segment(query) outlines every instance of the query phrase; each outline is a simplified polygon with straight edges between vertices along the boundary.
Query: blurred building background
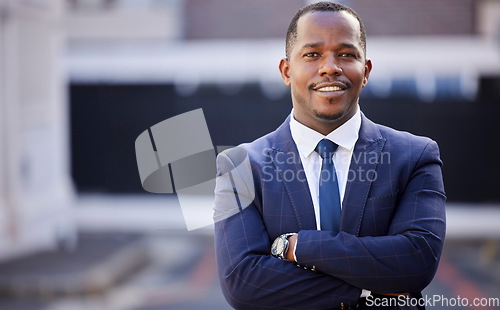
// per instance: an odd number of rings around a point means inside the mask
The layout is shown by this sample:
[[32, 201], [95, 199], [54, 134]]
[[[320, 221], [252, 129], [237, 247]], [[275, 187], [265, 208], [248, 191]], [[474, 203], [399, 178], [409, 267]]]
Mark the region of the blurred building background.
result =
[[[136, 165], [134, 142], [140, 133], [155, 124], [180, 113], [203, 108], [214, 146], [245, 143], [275, 129], [291, 111], [290, 95], [278, 72], [278, 62], [284, 55], [284, 37], [290, 19], [297, 10], [312, 0], [0, 0], [0, 297], [0, 309], [168, 309], [227, 308], [217, 287], [210, 228], [187, 233], [175, 195], [152, 195], [142, 189]], [[346, 0], [338, 2], [351, 6], [361, 15], [367, 30], [367, 56], [373, 60], [373, 70], [360, 102], [364, 114], [379, 123], [433, 138], [440, 145], [448, 202], [448, 246], [437, 279], [429, 289], [435, 294], [500, 297], [496, 289], [500, 285], [499, 262], [500, 165], [498, 161], [500, 125], [500, 0]]]

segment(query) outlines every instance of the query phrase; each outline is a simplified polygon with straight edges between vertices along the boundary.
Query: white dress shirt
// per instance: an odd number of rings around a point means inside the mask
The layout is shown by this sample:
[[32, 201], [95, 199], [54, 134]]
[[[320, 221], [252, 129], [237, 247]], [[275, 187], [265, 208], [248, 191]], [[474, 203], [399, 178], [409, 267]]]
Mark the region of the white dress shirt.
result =
[[[339, 145], [333, 156], [333, 160], [336, 170], [337, 177], [341, 202], [342, 203], [348, 178], [349, 168], [354, 148], [359, 136], [359, 132], [361, 125], [361, 115], [359, 105], [356, 106], [357, 111], [348, 121], [326, 136], [300, 123], [294, 118], [292, 109], [290, 121], [290, 128], [292, 137], [296, 144], [303, 166], [312, 198], [316, 219], [317, 229], [321, 230], [320, 218], [319, 195], [319, 181], [321, 170], [322, 159], [315, 150], [319, 141], [326, 138]], [[366, 297], [372, 293], [368, 290], [362, 289], [360, 297]], [[295, 253], [297, 247], [295, 247], [293, 254], [296, 262], [297, 261]]]
[[312, 198], [318, 231], [321, 229], [320, 220], [319, 195], [319, 181], [322, 159], [315, 150], [319, 141], [323, 139], [328, 139], [337, 144], [338, 148], [334, 154], [333, 160], [336, 170], [337, 177], [341, 202], [342, 203], [344, 197], [348, 176], [348, 172], [354, 148], [357, 141], [361, 124], [361, 117], [359, 105], [358, 104], [356, 113], [347, 121], [335, 130], [326, 136], [298, 122], [293, 116], [293, 109], [290, 120], [290, 128], [292, 137], [296, 144], [303, 166]]

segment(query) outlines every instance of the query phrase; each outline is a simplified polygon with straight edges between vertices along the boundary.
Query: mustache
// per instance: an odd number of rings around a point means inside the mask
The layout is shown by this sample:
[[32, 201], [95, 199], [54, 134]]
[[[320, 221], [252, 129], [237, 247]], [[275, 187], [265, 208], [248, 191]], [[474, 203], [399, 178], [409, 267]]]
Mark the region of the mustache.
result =
[[340, 79], [333, 79], [327, 78], [320, 81], [312, 83], [309, 87], [311, 89], [315, 88], [319, 85], [321, 84], [328, 83], [339, 82], [344, 84], [348, 87], [346, 88], [350, 88], [352, 84], [348, 81], [347, 81]]

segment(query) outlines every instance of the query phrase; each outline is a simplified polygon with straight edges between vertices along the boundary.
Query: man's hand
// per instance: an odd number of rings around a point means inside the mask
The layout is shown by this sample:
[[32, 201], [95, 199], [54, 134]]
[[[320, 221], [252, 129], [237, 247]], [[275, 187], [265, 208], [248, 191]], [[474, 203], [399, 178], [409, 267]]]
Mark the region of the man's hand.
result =
[[297, 234], [293, 235], [288, 238], [289, 245], [288, 248], [286, 255], [286, 259], [289, 261], [296, 262], [294, 256], [294, 252], [297, 240]]

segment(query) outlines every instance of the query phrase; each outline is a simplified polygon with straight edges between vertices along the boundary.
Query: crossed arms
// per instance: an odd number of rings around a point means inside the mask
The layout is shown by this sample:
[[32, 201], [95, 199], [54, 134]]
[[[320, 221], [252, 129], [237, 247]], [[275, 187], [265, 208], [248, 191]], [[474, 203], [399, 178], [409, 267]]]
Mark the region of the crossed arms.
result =
[[[444, 240], [445, 226], [444, 203], [445, 199], [437, 144], [430, 140], [418, 150], [418, 159], [411, 166], [378, 168], [382, 176], [385, 168], [397, 171], [409, 170], [397, 195], [388, 199], [378, 196], [367, 199], [362, 226], [374, 226], [383, 221], [383, 215], [390, 216], [387, 227], [379, 228], [366, 228], [374, 233], [355, 235], [342, 231], [337, 234], [331, 232], [312, 230], [282, 231], [281, 233], [298, 232], [296, 256], [299, 264], [305, 267], [315, 267], [315, 272], [298, 267], [295, 263], [278, 259], [270, 255], [271, 243], [276, 236], [269, 234], [271, 222], [289, 229], [290, 225], [284, 225], [287, 217], [294, 217], [288, 198], [289, 193], [284, 190], [278, 191], [281, 185], [262, 183], [259, 175], [261, 158], [250, 156], [250, 164], [254, 183], [247, 186], [234, 186], [245, 182], [230, 152], [220, 154], [217, 160], [219, 169], [216, 192], [216, 215], [219, 207], [226, 212], [230, 204], [240, 203], [230, 217], [215, 221], [215, 239], [217, 262], [223, 293], [230, 304], [237, 309], [294, 308], [322, 309], [356, 304], [363, 288], [381, 293], [420, 292], [432, 279], [437, 268]], [[230, 180], [224, 180], [220, 167], [233, 167]], [[272, 190], [275, 199], [269, 201], [269, 193], [263, 194]], [[372, 192], [377, 192], [376, 181], [372, 186]], [[249, 205], [240, 204], [246, 198]]]

